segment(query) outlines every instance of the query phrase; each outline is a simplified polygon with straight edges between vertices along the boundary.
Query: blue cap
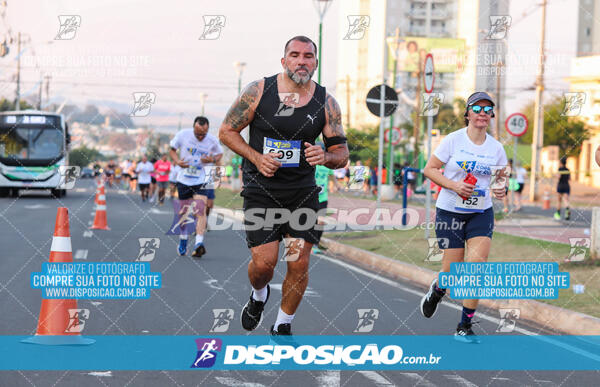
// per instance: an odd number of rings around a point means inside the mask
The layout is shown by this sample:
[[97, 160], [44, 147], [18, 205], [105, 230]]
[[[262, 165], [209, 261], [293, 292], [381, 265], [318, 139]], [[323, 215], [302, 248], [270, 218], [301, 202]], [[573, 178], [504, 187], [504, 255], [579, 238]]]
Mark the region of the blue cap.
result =
[[490, 102], [491, 106], [495, 106], [495, 104], [491, 97], [486, 93], [484, 92], [475, 92], [468, 98], [466, 106], [470, 106], [482, 100], [486, 100]]

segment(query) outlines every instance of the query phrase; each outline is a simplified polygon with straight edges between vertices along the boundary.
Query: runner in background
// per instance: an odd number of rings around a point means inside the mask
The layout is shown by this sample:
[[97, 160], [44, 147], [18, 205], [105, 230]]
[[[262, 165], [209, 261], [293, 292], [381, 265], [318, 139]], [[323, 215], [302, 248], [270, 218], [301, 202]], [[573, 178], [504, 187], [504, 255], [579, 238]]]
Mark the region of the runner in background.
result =
[[119, 189], [121, 188], [121, 184], [123, 171], [121, 167], [120, 163], [117, 162], [115, 165], [115, 184]]
[[169, 173], [171, 169], [171, 164], [167, 158], [167, 154], [163, 154], [160, 160], [156, 161], [154, 164], [155, 174], [158, 187], [158, 203], [161, 207], [164, 203], [165, 193], [169, 183]]
[[[223, 151], [217, 138], [209, 134], [209, 120], [203, 116], [197, 116], [193, 122], [193, 129], [185, 129], [178, 132], [170, 143], [170, 155], [175, 164], [181, 167], [177, 177], [178, 199], [182, 201], [193, 199], [192, 203], [198, 209], [193, 213], [196, 220], [196, 234], [192, 257], [199, 258], [206, 254], [206, 250], [204, 242], [204, 235], [206, 228], [206, 210], [207, 198], [205, 165], [218, 162], [222, 157]], [[188, 234], [181, 233], [178, 249], [178, 253], [182, 256], [187, 253]]]
[[[150, 203], [155, 203], [157, 199], [157, 187], [156, 172], [157, 171], [153, 170], [150, 175], [151, 177], [151, 181], [150, 185], [149, 190]], [[153, 165], [156, 163], [157, 159], [153, 157], [150, 161]]]
[[145, 202], [148, 198], [149, 192], [149, 188], [151, 181], [151, 174], [154, 170], [153, 164], [149, 162], [147, 157], [145, 154], [142, 158], [141, 162], [138, 162], [136, 169], [138, 176], [138, 182], [141, 194], [142, 201]]
[[565, 220], [570, 220], [569, 196], [570, 194], [570, 170], [566, 166], [566, 157], [560, 158], [560, 165], [558, 171], [558, 176], [557, 193], [558, 195], [557, 210], [554, 215], [554, 219], [559, 220], [561, 219], [561, 205], [564, 200], [565, 206]]
[[130, 186], [130, 180], [131, 176], [130, 171], [131, 163], [130, 159], [126, 159], [121, 162], [121, 168], [123, 172], [123, 189], [128, 190]]
[[137, 188], [137, 174], [136, 170], [137, 166], [137, 162], [136, 161], [132, 161], [129, 168], [130, 182], [129, 188], [131, 193], [135, 192]]
[[[506, 186], [505, 191], [505, 195], [503, 199], [502, 198], [503, 206], [503, 212], [506, 214], [510, 211], [509, 206], [510, 200], [509, 196], [511, 191], [510, 188], [510, 184]], [[514, 175], [513, 172], [513, 160], [509, 158], [508, 163], [509, 168], [510, 166], [509, 183], [512, 179]]]
[[522, 192], [525, 185], [525, 181], [527, 177], [527, 170], [522, 166], [520, 166], [515, 169], [516, 181], [517, 186], [513, 193], [514, 197], [514, 203], [515, 207], [514, 211], [520, 211], [522, 204]]
[[[319, 211], [324, 209], [325, 211], [328, 206], [328, 193], [329, 177], [334, 175], [334, 171], [330, 169], [323, 165], [316, 165], [315, 174], [315, 178], [316, 184], [320, 190], [318, 194], [318, 199], [319, 203], [318, 207]], [[321, 253], [322, 246], [320, 244], [320, 240], [322, 236], [323, 232], [322, 230], [316, 230], [317, 238], [317, 242], [312, 248], [312, 253], [314, 254]], [[316, 143], [325, 151], [326, 151], [324, 143]], [[320, 225], [324, 225], [324, 223], [319, 220], [318, 223]], [[325, 216], [326, 214], [324, 210], [321, 216]]]

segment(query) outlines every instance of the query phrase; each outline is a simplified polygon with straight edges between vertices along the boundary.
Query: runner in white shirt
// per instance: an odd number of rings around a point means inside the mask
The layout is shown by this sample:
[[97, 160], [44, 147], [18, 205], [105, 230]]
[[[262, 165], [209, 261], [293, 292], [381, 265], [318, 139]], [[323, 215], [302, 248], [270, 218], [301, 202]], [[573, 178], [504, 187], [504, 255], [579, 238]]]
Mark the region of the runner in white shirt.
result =
[[[486, 262], [489, 254], [494, 224], [494, 214], [492, 204], [492, 195], [501, 200], [506, 194], [505, 188], [508, 176], [503, 179], [497, 178], [496, 183], [490, 186], [492, 175], [498, 171], [506, 172], [507, 160], [503, 145], [486, 132], [494, 114], [493, 110], [494, 102], [488, 94], [483, 92], [476, 92], [469, 97], [466, 105], [465, 120], [467, 127], [449, 134], [436, 149], [424, 169], [424, 175], [442, 188], [436, 203], [436, 235], [438, 239], [439, 248], [443, 250], [442, 272], [450, 272], [451, 263], [465, 261], [465, 241], [468, 248], [467, 262]], [[471, 321], [478, 304], [478, 299], [464, 299], [463, 304], [462, 318], [456, 329], [455, 338], [460, 341], [472, 343], [479, 342], [472, 329]], [[446, 291], [437, 287], [437, 276], [430, 286], [429, 292], [421, 299], [421, 313], [428, 318], [433, 316]], [[477, 178], [475, 185], [464, 182], [468, 172]], [[445, 164], [444, 173], [439, 171]]]
[[142, 156], [142, 161], [137, 164], [136, 171], [138, 175], [138, 183], [141, 193], [142, 201], [146, 201], [148, 198], [148, 193], [149, 187], [151, 180], [151, 173], [154, 169], [153, 164], [149, 162], [146, 155]]
[[[205, 185], [206, 172], [203, 167], [209, 163], [218, 163], [222, 157], [223, 151], [216, 137], [208, 134], [209, 122], [207, 118], [200, 116], [195, 118], [193, 129], [186, 129], [178, 132], [171, 142], [170, 155], [175, 164], [181, 167], [177, 177], [177, 187], [179, 200], [187, 200], [192, 199], [199, 204], [196, 213], [196, 237], [193, 256], [199, 258], [207, 252], [204, 245], [204, 234], [206, 227], [206, 217], [207, 193]], [[178, 251], [180, 255], [185, 255], [187, 251], [187, 243], [188, 235], [181, 233]]]

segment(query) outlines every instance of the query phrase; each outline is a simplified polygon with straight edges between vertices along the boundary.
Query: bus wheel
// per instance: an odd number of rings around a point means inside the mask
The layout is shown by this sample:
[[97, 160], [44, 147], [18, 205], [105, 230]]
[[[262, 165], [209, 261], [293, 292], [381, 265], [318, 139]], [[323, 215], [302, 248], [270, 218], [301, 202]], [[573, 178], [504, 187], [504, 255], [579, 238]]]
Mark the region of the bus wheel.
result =
[[61, 193], [62, 193], [61, 191], [63, 190], [57, 189], [52, 189], [51, 191], [51, 195], [56, 198], [60, 198], [62, 196]]
[[7, 197], [9, 194], [9, 189], [7, 188], [0, 188], [0, 197]]
[[19, 197], [19, 190], [17, 188], [13, 188], [9, 190], [9, 193], [10, 197]]

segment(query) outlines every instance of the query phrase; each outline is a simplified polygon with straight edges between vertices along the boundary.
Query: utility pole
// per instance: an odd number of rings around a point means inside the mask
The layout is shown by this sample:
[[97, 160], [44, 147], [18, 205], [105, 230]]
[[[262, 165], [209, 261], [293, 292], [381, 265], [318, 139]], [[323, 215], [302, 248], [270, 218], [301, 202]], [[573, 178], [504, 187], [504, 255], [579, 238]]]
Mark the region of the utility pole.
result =
[[42, 110], [42, 93], [43, 83], [44, 77], [40, 77], [39, 85], [38, 100], [38, 110]]
[[[389, 133], [388, 138], [389, 145], [388, 148], [388, 154], [389, 158], [387, 171], [388, 173], [388, 177], [387, 181], [389, 185], [393, 184], [394, 155], [393, 148], [393, 135], [394, 113], [390, 117]], [[392, 84], [392, 89], [396, 89], [397, 68], [399, 52], [398, 53], [400, 40], [399, 35], [399, 28], [396, 28], [394, 40], [395, 46], [394, 64]]]
[[18, 37], [17, 60], [17, 77], [16, 94], [15, 109], [16, 111], [20, 111], [20, 79], [21, 59], [20, 61], [21, 55], [21, 32], [18, 33]]
[[496, 79], [496, 90], [495, 123], [495, 137], [498, 141], [499, 136], [501, 121], [500, 113], [501, 109], [501, 75], [503, 64], [501, 60], [496, 63], [496, 72], [497, 70]]
[[44, 77], [46, 81], [46, 91], [45, 89], [46, 95], [46, 100], [49, 105], [50, 97], [50, 92], [49, 94], [50, 86], [51, 75], [47, 75]]
[[[416, 92], [416, 96], [415, 100], [416, 102], [415, 111], [415, 115], [413, 133], [414, 140], [413, 155], [413, 163], [418, 161], [419, 149], [419, 143], [418, 145], [419, 138], [420, 126], [421, 118], [420, 120], [421, 97], [421, 69], [422, 65], [420, 57], [418, 63], [416, 74], [417, 80]], [[418, 168], [418, 165], [413, 165], [413, 167]]]
[[533, 202], [538, 198], [538, 182], [540, 179], [540, 157], [543, 146], [544, 130], [544, 116], [543, 101], [544, 79], [544, 73], [545, 53], [544, 49], [545, 43], [545, 32], [546, 10], [547, 0], [542, 0], [542, 13], [540, 47], [540, 58], [537, 78], [536, 81], [536, 92], [534, 114], [533, 136], [532, 147], [532, 165], [530, 177], [529, 194], [529, 200]]

